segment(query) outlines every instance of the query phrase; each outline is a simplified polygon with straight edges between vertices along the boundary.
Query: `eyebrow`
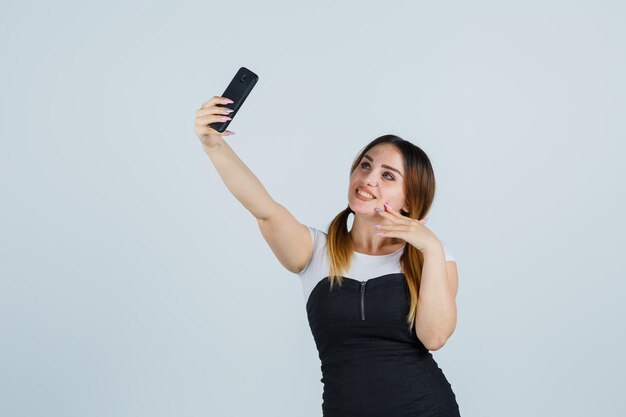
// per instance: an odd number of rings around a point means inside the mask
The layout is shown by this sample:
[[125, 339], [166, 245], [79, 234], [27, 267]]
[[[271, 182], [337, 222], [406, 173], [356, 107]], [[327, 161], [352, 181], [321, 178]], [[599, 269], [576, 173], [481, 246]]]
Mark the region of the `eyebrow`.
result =
[[[403, 178], [403, 174], [398, 170], [390, 166], [386, 165], [382, 164], [384, 165], [380, 165], [384, 168], [392, 170], [396, 172], [402, 176]], [[366, 154], [365, 156], [364, 154], [364, 158], [368, 159], [371, 162], [373, 162], [373, 160], [370, 156]]]

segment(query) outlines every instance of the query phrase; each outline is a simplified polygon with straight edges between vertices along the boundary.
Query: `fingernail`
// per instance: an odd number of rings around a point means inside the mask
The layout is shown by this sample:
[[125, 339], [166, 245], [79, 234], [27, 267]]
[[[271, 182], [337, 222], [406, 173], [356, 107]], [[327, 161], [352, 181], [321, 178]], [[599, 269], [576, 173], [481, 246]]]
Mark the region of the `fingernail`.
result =
[[391, 207], [388, 203], [385, 203], [384, 206], [388, 208], [392, 208]]
[[376, 207], [375, 210], [375, 211], [380, 212], [384, 211], [380, 208]]
[[229, 104], [235, 103], [234, 102], [234, 101], [230, 99], [224, 99], [224, 101]]

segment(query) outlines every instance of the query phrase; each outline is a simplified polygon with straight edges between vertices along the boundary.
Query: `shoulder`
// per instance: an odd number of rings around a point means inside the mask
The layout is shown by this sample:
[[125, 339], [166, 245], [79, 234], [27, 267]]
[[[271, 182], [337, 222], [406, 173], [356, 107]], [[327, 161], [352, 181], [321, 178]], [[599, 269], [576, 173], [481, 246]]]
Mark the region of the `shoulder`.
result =
[[314, 239], [319, 237], [323, 238], [326, 236], [326, 232], [323, 231], [312, 226], [308, 226], [307, 224], [307, 228], [308, 228], [311, 235]]
[[325, 244], [327, 238], [327, 234], [323, 231], [312, 226], [307, 226], [307, 227], [311, 236], [313, 244], [313, 251], [314, 253], [316, 249]]
[[440, 239], [440, 243], [441, 242], [444, 249], [446, 262], [447, 261], [451, 261], [456, 262], [456, 258], [448, 242]]
[[303, 278], [312, 274], [316, 275], [320, 266], [323, 263], [325, 251], [323, 250], [326, 244], [327, 234], [323, 231], [314, 227], [306, 225], [313, 241], [312, 250], [308, 261], [305, 266], [297, 275]]

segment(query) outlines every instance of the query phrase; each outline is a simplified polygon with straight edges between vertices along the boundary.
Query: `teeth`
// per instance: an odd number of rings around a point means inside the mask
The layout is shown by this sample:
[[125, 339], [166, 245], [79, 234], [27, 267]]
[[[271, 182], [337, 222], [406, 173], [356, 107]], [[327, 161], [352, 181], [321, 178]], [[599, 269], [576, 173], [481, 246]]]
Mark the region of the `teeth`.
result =
[[367, 193], [360, 190], [358, 190], [357, 193], [367, 198], [373, 199], [375, 197], [373, 196], [372, 195]]

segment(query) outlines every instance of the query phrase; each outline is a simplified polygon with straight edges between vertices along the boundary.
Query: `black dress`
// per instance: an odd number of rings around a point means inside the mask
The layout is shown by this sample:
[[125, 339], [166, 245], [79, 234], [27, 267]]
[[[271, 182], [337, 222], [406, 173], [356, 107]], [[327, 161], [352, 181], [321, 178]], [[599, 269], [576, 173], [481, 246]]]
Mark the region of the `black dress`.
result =
[[[335, 283], [331, 291], [325, 250], [325, 232], [309, 227], [315, 244], [312, 258], [300, 274], [305, 294], [308, 320], [321, 360], [323, 391], [323, 417], [430, 417], [460, 416], [458, 405], [452, 388], [430, 352], [421, 342], [406, 321], [410, 303], [409, 292], [404, 274], [400, 271], [398, 261], [402, 249], [388, 255], [375, 256], [356, 253], [350, 272], [343, 277], [342, 287]], [[445, 242], [446, 260], [454, 260]], [[364, 275], [369, 273], [376, 275], [368, 278]]]

